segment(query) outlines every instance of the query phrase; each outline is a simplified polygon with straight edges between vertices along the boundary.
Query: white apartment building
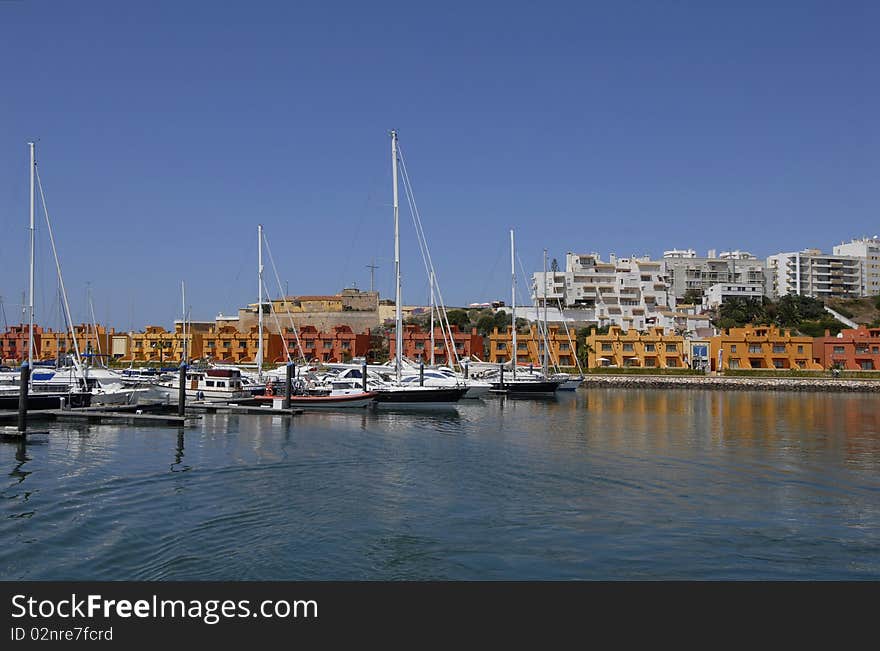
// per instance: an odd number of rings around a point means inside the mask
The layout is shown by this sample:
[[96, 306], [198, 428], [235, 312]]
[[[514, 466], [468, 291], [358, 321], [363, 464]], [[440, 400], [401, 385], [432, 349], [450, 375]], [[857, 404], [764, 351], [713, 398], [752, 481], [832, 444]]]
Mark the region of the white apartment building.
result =
[[723, 283], [719, 283], [712, 286], [704, 292], [702, 303], [703, 309], [714, 309], [732, 298], [754, 299], [760, 301], [765, 294], [765, 288], [764, 284], [756, 283], [751, 284], [747, 283], [742, 285]]
[[652, 325], [663, 325], [663, 312], [668, 312], [675, 302], [669, 291], [663, 261], [651, 260], [648, 256], [640, 257], [618, 258], [612, 254], [607, 262], [602, 261], [598, 253], [578, 254], [569, 252], [566, 256], [566, 272], [538, 272], [533, 274], [533, 296], [536, 304], [543, 304], [545, 297], [549, 306], [555, 306], [559, 300], [565, 308], [578, 308], [590, 311], [594, 320], [600, 325], [618, 325], [624, 330], [634, 329], [643, 330]]
[[663, 256], [671, 290], [676, 299], [682, 300], [688, 290], [695, 290], [705, 294], [713, 286], [720, 283], [741, 286], [763, 285], [767, 293], [770, 289], [769, 276], [766, 269], [766, 263], [748, 252], [736, 250], [723, 252], [716, 256], [715, 249], [708, 251], [707, 257], [699, 257], [693, 249], [663, 251]]
[[854, 239], [850, 242], [834, 246], [832, 252], [836, 255], [859, 257], [862, 261], [862, 277], [861, 296], [875, 296], [880, 295], [880, 238], [875, 236], [871, 238]]
[[776, 298], [789, 294], [802, 295], [820, 299], [862, 296], [862, 259], [858, 257], [832, 254], [824, 254], [818, 249], [807, 249], [799, 252], [780, 253], [767, 258], [767, 267], [772, 279], [771, 295]]

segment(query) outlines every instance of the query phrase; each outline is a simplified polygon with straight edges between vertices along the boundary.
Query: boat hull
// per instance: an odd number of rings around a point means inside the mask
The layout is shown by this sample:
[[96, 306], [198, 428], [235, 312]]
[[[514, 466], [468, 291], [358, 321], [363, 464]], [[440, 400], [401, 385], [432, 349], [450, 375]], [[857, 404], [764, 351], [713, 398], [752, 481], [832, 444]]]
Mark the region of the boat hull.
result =
[[463, 397], [467, 390], [467, 388], [451, 387], [449, 388], [438, 388], [426, 390], [420, 388], [393, 390], [378, 389], [376, 400], [376, 407], [380, 409], [384, 408], [399, 409], [446, 409], [455, 408], [459, 400]]
[[[48, 394], [32, 393], [28, 395], [27, 404], [27, 410], [56, 409], [61, 408], [63, 399], [64, 407], [88, 407], [91, 403], [92, 393], [52, 393]], [[0, 410], [17, 410], [19, 406], [19, 396], [17, 393], [12, 395], [4, 395], [0, 396]]]
[[549, 397], [554, 395], [560, 386], [560, 382], [548, 381], [535, 381], [492, 383], [491, 393], [513, 396], [532, 397]]

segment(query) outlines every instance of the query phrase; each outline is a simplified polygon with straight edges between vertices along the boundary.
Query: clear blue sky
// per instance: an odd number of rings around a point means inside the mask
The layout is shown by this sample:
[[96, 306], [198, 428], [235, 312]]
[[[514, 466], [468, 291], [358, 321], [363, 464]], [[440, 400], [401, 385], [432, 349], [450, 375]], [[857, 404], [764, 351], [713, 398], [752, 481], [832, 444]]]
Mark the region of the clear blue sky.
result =
[[[86, 282], [91, 283], [97, 317], [120, 328], [169, 323], [180, 314], [180, 280], [185, 280], [194, 318], [209, 319], [256, 299], [256, 224], [263, 222], [281, 276], [292, 294], [334, 293], [346, 285], [369, 286], [368, 263], [377, 259], [376, 283], [383, 296], [393, 296], [390, 161], [387, 129], [398, 129], [447, 304], [509, 298], [508, 228], [516, 229], [518, 254], [529, 271], [540, 269], [544, 247], [561, 263], [566, 251], [658, 255], [666, 248], [742, 248], [762, 256], [879, 233], [880, 4], [873, 2], [532, 2], [526, 3], [64, 2], [0, 0], [0, 291], [12, 322], [26, 282], [27, 140], [37, 138], [39, 163], [75, 319], [86, 317]], [[426, 303], [428, 286], [407, 212], [401, 209], [404, 303]], [[53, 326], [55, 285], [45, 228], [39, 233], [38, 320]]]

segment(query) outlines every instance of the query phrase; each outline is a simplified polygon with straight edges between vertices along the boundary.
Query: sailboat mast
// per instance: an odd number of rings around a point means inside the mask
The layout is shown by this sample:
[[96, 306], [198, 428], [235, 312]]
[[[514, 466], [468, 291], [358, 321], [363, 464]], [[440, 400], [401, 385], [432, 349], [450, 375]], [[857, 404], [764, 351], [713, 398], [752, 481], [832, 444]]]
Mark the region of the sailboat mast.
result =
[[515, 381], [517, 361], [517, 342], [516, 319], [516, 277], [514, 260], [515, 258], [514, 232], [512, 228], [510, 231], [511, 255], [512, 293], [512, 326], [511, 330], [512, 334], [512, 351], [511, 353], [513, 378]]
[[[434, 300], [434, 271], [432, 270], [430, 274], [430, 290], [431, 306], [430, 329], [430, 344], [431, 348], [430, 361], [431, 366], [435, 366], [435, 346], [434, 323], [434, 308], [435, 304]], [[447, 354], [447, 363], [449, 363], [448, 356]]]
[[393, 198], [394, 233], [394, 256], [396, 287], [396, 315], [395, 338], [396, 349], [395, 354], [396, 376], [398, 383], [401, 379], [402, 363], [402, 316], [401, 295], [399, 229], [398, 179], [397, 132], [393, 129], [390, 134], [391, 138], [392, 170]]
[[262, 296], [263, 280], [262, 243], [263, 235], [263, 227], [260, 223], [258, 226], [258, 280], [259, 284], [258, 303], [258, 341], [257, 364], [258, 378], [262, 378], [263, 348], [263, 300]]
[[547, 314], [547, 250], [544, 248], [544, 269], [543, 280], [544, 284], [543, 289], [544, 325], [544, 339], [543, 372], [546, 378], [548, 371], [548, 362], [549, 334]]
[[182, 302], [182, 362], [188, 364], [188, 356], [186, 312], [185, 287], [185, 281], [181, 280]]
[[29, 141], [30, 165], [30, 201], [29, 224], [29, 245], [30, 253], [29, 276], [29, 304], [28, 302], [29, 316], [28, 355], [28, 366], [32, 371], [33, 365], [33, 359], [34, 339], [33, 335], [34, 325], [34, 267], [35, 243], [35, 143]]

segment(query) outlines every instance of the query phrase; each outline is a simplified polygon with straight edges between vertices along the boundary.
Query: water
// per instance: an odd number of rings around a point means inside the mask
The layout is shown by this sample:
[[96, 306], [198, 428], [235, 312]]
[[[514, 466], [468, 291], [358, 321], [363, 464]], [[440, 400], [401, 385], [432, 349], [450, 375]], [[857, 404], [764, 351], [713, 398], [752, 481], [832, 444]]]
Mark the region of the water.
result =
[[546, 401], [498, 399], [462, 404], [457, 413], [373, 413], [307, 414], [293, 418], [207, 415], [196, 428], [56, 425], [25, 447], [0, 443], [0, 579], [118, 580], [493, 579], [880, 579], [880, 415], [872, 395], [584, 389]]

